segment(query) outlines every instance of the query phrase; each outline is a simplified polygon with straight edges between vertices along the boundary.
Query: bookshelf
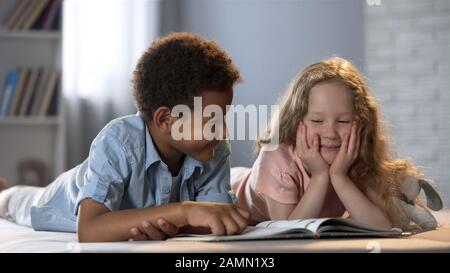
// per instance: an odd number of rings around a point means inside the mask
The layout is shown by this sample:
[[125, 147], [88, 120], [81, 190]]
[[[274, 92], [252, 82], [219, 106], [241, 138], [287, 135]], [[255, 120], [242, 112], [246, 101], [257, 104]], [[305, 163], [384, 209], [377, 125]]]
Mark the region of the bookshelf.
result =
[[[65, 134], [64, 115], [61, 92], [61, 31], [55, 26], [44, 29], [37, 20], [46, 20], [49, 14], [45, 14], [55, 0], [1, 0], [0, 6], [0, 69], [0, 176], [6, 178], [13, 184], [46, 185], [65, 170]], [[2, 106], [8, 82], [8, 75], [16, 69], [18, 71], [25, 70], [24, 74], [17, 73], [24, 78], [23, 86], [16, 102], [11, 98], [10, 110], [2, 115]], [[26, 10], [27, 5], [38, 5], [37, 2], [42, 2], [39, 13], [30, 7], [30, 14], [35, 13], [33, 21], [26, 16], [22, 15], [24, 22], [28, 21], [29, 28], [7, 26], [5, 23], [20, 1]], [[29, 110], [20, 114], [20, 107], [24, 99], [31, 75], [35, 69], [36, 79], [29, 89], [33, 90], [31, 94], [39, 94], [39, 85], [42, 85], [41, 96], [35, 95], [30, 95], [28, 107], [21, 107]], [[37, 176], [32, 171], [37, 168], [44, 177]], [[61, 10], [55, 20], [59, 20], [57, 24], [61, 25]], [[62, 9], [62, 4], [58, 3], [58, 9]], [[42, 76], [48, 69], [47, 77]], [[54, 80], [50, 80], [54, 70]], [[13, 97], [17, 90], [11, 92]], [[35, 164], [29, 162], [39, 162]]]
[[41, 31], [35, 30], [21, 31], [13, 30], [9, 31], [1, 30], [0, 33], [0, 38], [20, 38], [39, 39], [56, 40], [60, 40], [61, 38], [61, 33], [57, 31]]

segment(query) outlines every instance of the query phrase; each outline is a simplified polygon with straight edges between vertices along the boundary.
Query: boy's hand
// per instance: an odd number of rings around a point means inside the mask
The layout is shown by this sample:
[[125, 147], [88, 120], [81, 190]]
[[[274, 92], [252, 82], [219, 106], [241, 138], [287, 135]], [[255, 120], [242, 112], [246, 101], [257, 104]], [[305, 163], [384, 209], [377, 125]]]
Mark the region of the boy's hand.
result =
[[299, 130], [297, 130], [297, 135], [296, 140], [295, 151], [300, 158], [306, 166], [308, 170], [311, 174], [311, 176], [323, 174], [328, 174], [329, 166], [320, 153], [319, 149], [320, 143], [319, 137], [316, 133], [313, 138], [313, 145], [311, 148], [308, 144], [307, 139], [307, 130], [302, 120], [299, 126]]
[[143, 221], [139, 227], [133, 227], [130, 231], [131, 238], [130, 239], [131, 241], [154, 240], [164, 240], [177, 234], [179, 230], [176, 226], [162, 218], [157, 219], [157, 228], [149, 221]]
[[337, 156], [333, 163], [330, 167], [330, 177], [341, 176], [347, 176], [350, 168], [358, 157], [360, 145], [360, 135], [361, 133], [356, 122], [353, 122], [350, 131], [346, 136], [343, 141]]
[[204, 227], [209, 228], [214, 235], [230, 235], [237, 234], [243, 231], [247, 225], [250, 215], [248, 212], [229, 204], [206, 202], [200, 202], [184, 201], [182, 205], [183, 214], [186, 218], [186, 224], [193, 227]]

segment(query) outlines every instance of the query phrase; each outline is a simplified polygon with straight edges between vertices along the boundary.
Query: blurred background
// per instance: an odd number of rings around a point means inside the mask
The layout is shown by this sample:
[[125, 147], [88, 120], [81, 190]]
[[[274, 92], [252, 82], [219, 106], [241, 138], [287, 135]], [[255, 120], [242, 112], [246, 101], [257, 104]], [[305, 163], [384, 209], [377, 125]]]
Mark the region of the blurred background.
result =
[[[217, 41], [229, 54], [240, 70], [244, 81], [235, 88], [234, 104], [274, 105], [293, 77], [308, 64], [337, 55], [351, 60], [366, 77], [374, 95], [379, 101], [392, 138], [396, 155], [412, 158], [437, 185], [448, 206], [450, 200], [450, 0], [146, 0], [1, 0], [0, 17], [3, 23], [0, 35], [0, 79], [1, 87], [0, 118], [0, 174], [15, 183], [27, 181], [31, 184], [54, 178], [57, 174], [82, 162], [88, 154], [90, 143], [102, 127], [113, 118], [136, 112], [131, 95], [131, 74], [139, 56], [155, 38], [176, 31], [189, 31]], [[232, 141], [232, 166], [251, 166], [254, 160], [253, 141]], [[34, 69], [37, 79], [48, 77], [41, 89], [49, 103], [39, 102], [32, 110], [35, 98], [25, 106], [26, 94]], [[23, 95], [14, 100], [14, 74], [18, 85], [23, 74]], [[12, 108], [2, 107], [9, 91]], [[25, 16], [27, 4], [35, 6]], [[33, 174], [33, 170], [42, 170], [46, 172]], [[13, 110], [16, 101], [18, 110]]]

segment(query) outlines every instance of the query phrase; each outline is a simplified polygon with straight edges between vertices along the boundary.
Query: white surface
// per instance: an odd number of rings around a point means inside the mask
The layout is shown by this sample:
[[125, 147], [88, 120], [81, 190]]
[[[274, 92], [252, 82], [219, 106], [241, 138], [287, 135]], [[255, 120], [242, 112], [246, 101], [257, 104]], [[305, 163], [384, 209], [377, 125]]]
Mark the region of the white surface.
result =
[[3, 219], [0, 219], [0, 253], [9, 252], [70, 252], [71, 242], [77, 242], [76, 234], [72, 233], [44, 232], [37, 232], [30, 228], [18, 225]]
[[163, 241], [126, 242], [112, 243], [78, 243], [76, 234], [72, 233], [46, 232], [37, 232], [31, 229], [0, 219], [0, 253], [9, 252], [70, 252], [74, 253], [83, 252], [140, 252], [167, 253], [171, 252], [180, 253], [230, 253], [261, 252], [273, 253], [280, 252], [284, 253], [293, 252], [445, 252], [450, 253], [450, 242], [447, 236], [450, 232], [450, 228], [431, 232], [432, 234], [423, 233], [420, 237], [400, 239], [386, 238], [347, 239], [291, 240], [250, 241], [232, 242], [199, 242]]

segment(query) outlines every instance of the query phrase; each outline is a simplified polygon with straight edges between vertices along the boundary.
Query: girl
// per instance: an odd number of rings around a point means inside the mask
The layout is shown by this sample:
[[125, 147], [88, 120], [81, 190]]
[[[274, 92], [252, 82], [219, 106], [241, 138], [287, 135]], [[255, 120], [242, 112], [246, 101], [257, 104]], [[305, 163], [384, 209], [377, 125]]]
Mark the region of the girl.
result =
[[236, 194], [241, 208], [251, 211], [251, 224], [268, 219], [278, 220], [287, 219], [330, 217], [340, 217], [346, 212], [355, 220], [375, 227], [386, 228], [396, 227], [405, 228], [405, 223], [397, 219], [399, 209], [393, 199], [399, 194], [400, 183], [409, 175], [420, 177], [419, 171], [406, 160], [395, 160], [390, 157], [388, 139], [381, 130], [382, 124], [378, 106], [375, 100], [370, 94], [362, 76], [354, 66], [345, 59], [335, 57], [309, 66], [294, 79], [280, 103], [279, 114], [275, 124], [279, 129], [279, 147], [275, 150], [269, 150], [263, 145], [274, 140], [275, 130], [268, 130], [266, 135], [260, 138], [257, 143], [258, 158], [251, 169], [241, 168], [233, 168], [231, 173], [232, 187]]

